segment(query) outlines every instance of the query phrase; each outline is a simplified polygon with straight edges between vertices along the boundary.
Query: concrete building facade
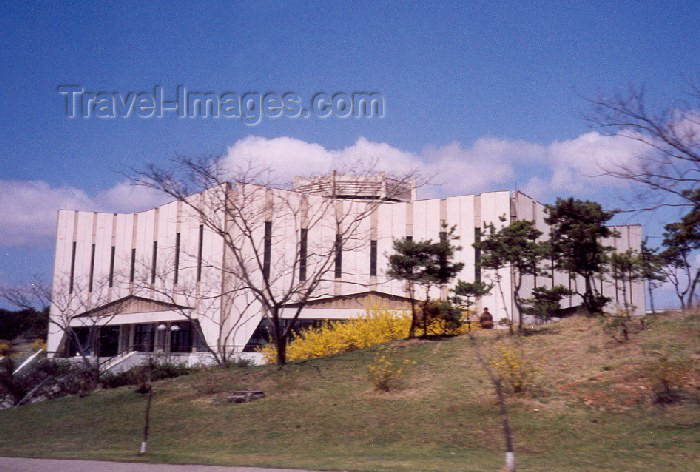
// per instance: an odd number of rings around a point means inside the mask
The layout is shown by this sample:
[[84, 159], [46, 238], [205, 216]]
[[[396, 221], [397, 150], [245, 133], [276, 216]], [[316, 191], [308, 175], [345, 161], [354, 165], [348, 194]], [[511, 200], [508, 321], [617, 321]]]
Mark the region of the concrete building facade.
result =
[[[86, 329], [93, 323], [99, 332], [90, 349], [99, 357], [109, 358], [129, 352], [167, 352], [186, 362], [202, 361], [209, 355], [207, 347], [225, 346], [232, 352], [250, 356], [260, 342], [266, 313], [250, 292], [235, 290], [236, 264], [247, 264], [232, 256], [223, 237], [212, 230], [193, 205], [205, 205], [210, 191], [191, 196], [189, 201], [175, 201], [144, 212], [125, 214], [59, 210], [53, 284], [54, 300], [67, 300], [63, 306], [54, 303], [47, 350], [57, 356], [75, 355], [75, 349], [60, 324]], [[268, 265], [265, 269], [280, 275], [273, 282], [281, 287], [301, 275], [298, 256], [301, 240], [315, 247], [333, 248], [337, 221], [332, 215], [320, 214], [317, 225], [307, 228], [310, 212], [332, 199], [334, 212], [360, 212], [370, 204], [375, 207], [356, 223], [354, 245], [335, 260], [317, 293], [300, 314], [301, 320], [348, 319], [362, 315], [368, 303], [383, 304], [396, 308], [405, 307], [406, 288], [403, 282], [387, 278], [388, 260], [395, 239], [411, 237], [415, 240], [438, 239], [444, 223], [455, 226], [461, 248], [454, 257], [465, 265], [456, 279], [494, 281], [495, 273], [478, 268], [479, 252], [472, 247], [488, 224], [502, 225], [518, 219], [532, 220], [546, 238], [550, 232], [545, 220], [545, 206], [518, 191], [501, 191], [436, 199], [416, 200], [415, 189], [405, 187], [388, 198], [386, 188], [393, 183], [381, 177], [369, 185], [359, 185], [351, 179], [334, 181], [331, 189], [321, 181], [297, 180], [293, 190], [257, 188], [258, 193], [246, 206], [259, 206], [253, 231], [259, 246], [250, 248], [250, 254], [260, 253]], [[503, 295], [496, 290], [479, 301], [478, 310], [488, 306], [495, 320], [519, 318], [513, 298], [513, 275], [510, 268], [500, 270]], [[520, 296], [528, 296], [534, 286], [559, 284], [580, 289], [582, 281], [565, 273], [553, 272], [551, 277], [525, 277]], [[641, 226], [616, 227], [619, 236], [606, 242], [620, 251], [641, 249], [642, 235]], [[645, 313], [644, 291], [642, 282], [625, 287], [637, 314]], [[600, 280], [600, 290], [614, 302], [622, 303], [622, 289], [610, 280]], [[562, 308], [580, 305], [581, 298], [577, 294], [562, 301]], [[292, 317], [295, 311], [293, 300], [281, 316]], [[290, 207], [305, 209], [301, 219]], [[212, 209], [211, 218], [227, 218]], [[222, 298], [217, 295], [228, 291], [236, 296]], [[309, 254], [308, 266], [314, 265], [313, 254]], [[440, 289], [436, 288], [432, 296], [440, 296]], [[237, 192], [229, 188], [215, 191]], [[108, 310], [118, 304], [119, 310]]]

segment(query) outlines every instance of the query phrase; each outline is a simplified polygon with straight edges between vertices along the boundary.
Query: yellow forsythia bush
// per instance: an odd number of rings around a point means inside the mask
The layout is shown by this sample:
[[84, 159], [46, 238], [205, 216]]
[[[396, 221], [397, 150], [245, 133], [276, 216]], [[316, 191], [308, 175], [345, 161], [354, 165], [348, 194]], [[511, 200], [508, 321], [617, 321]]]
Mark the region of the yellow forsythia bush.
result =
[[501, 344], [496, 347], [494, 354], [492, 355], [489, 363], [495, 374], [501, 381], [505, 390], [512, 393], [520, 393], [526, 391], [532, 382], [532, 378], [538, 371], [535, 365], [521, 352], [517, 352], [515, 348], [510, 345]]
[[[411, 323], [411, 312], [403, 310], [394, 310], [378, 306], [370, 306], [362, 317], [340, 321], [330, 321], [318, 327], [314, 327], [303, 330], [293, 339], [289, 343], [287, 347], [287, 360], [294, 361], [329, 356], [390, 342], [408, 337]], [[436, 321], [428, 326], [428, 334], [466, 334], [468, 327], [464, 325], [457, 329], [445, 331], [442, 321]], [[274, 363], [276, 359], [276, 353], [274, 344], [269, 344], [260, 349], [267, 363]], [[421, 327], [415, 331], [417, 336], [423, 335]], [[479, 327], [472, 321], [472, 330]]]
[[415, 361], [405, 360], [401, 362], [396, 359], [396, 348], [389, 348], [378, 351], [372, 363], [368, 365], [368, 374], [369, 378], [376, 390], [387, 392], [395, 389], [404, 371], [404, 368], [415, 363]]

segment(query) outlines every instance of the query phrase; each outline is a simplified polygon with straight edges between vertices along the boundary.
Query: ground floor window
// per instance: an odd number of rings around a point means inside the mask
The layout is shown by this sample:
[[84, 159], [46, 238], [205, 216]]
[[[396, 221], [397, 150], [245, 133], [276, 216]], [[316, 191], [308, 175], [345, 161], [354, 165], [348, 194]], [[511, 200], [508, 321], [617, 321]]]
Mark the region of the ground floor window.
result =
[[99, 357], [112, 357], [117, 355], [119, 350], [119, 338], [121, 329], [119, 325], [114, 326], [103, 326], [99, 328], [99, 332], [97, 352]]
[[87, 327], [74, 327], [69, 334], [67, 344], [67, 357], [73, 357], [79, 355], [91, 355], [93, 351], [93, 340], [91, 334], [91, 328]]
[[[254, 352], [260, 347], [271, 343], [273, 338], [272, 335], [273, 325], [271, 320], [267, 319], [262, 319], [253, 334], [244, 348], [243, 352]], [[297, 336], [299, 332], [312, 327], [318, 327], [329, 320], [319, 319], [298, 319], [295, 323], [290, 340]], [[280, 322], [282, 331], [286, 330], [291, 320], [283, 319]]]
[[156, 325], [152, 323], [148, 324], [138, 324], [134, 325], [134, 350], [140, 352], [154, 352], [154, 346]]
[[192, 352], [192, 326], [190, 322], [179, 322], [177, 323], [172, 323], [170, 327], [170, 352]]

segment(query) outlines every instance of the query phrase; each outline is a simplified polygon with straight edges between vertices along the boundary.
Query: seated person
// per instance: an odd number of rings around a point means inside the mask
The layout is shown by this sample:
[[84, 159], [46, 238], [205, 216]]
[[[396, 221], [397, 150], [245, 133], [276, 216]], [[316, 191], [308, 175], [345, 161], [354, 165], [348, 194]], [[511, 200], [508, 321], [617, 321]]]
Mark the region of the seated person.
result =
[[488, 309], [489, 308], [484, 308], [484, 310], [480, 317], [479, 321], [482, 329], [493, 329], [494, 324], [493, 323], [493, 318], [491, 314]]

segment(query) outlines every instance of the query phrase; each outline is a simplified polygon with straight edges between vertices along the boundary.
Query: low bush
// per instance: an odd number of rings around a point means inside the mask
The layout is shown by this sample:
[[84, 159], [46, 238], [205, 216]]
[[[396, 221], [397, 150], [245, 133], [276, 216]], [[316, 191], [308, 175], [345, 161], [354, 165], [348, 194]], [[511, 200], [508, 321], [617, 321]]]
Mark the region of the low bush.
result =
[[631, 336], [639, 333], [650, 326], [650, 318], [643, 316], [632, 316], [629, 311], [624, 309], [619, 309], [613, 313], [604, 313], [601, 320], [603, 331], [619, 343], [624, 343], [629, 341]]
[[0, 396], [6, 404], [13, 405], [39, 399], [52, 399], [71, 394], [87, 395], [96, 387], [94, 370], [81, 363], [74, 363], [52, 359], [40, 359], [33, 362], [18, 373], [14, 374], [15, 364], [10, 358], [4, 358], [0, 363]]
[[524, 352], [509, 344], [498, 344], [490, 358], [489, 363], [495, 374], [501, 381], [505, 391], [509, 393], [521, 393], [526, 391], [532, 386], [533, 378], [538, 371], [536, 365], [525, 356]]
[[[294, 361], [329, 356], [386, 343], [408, 337], [411, 323], [411, 313], [401, 310], [393, 310], [381, 307], [370, 307], [362, 317], [343, 321], [333, 321], [325, 323], [318, 327], [314, 327], [303, 330], [287, 345], [287, 361]], [[457, 324], [451, 321], [440, 318], [432, 320], [428, 327], [428, 335], [455, 335], [467, 333], [468, 324], [462, 323]], [[274, 363], [276, 359], [275, 345], [271, 344], [260, 349], [267, 363]], [[478, 323], [471, 322], [471, 330], [478, 329]], [[416, 331], [417, 336], [423, 335], [423, 331], [420, 327]]]
[[401, 361], [397, 359], [395, 348], [386, 348], [378, 351], [373, 361], [368, 366], [368, 376], [374, 387], [378, 391], [389, 392], [397, 387], [406, 367], [415, 363], [415, 361], [405, 360]]
[[[147, 366], [138, 366], [127, 371], [116, 374], [107, 372], [101, 375], [100, 382], [103, 388], [115, 388], [128, 385], [141, 385], [146, 383], [146, 372]], [[184, 364], [163, 363], [161, 364], [156, 364], [151, 372], [151, 379], [154, 381], [163, 379], [174, 378], [184, 375], [187, 375], [193, 370]]]

